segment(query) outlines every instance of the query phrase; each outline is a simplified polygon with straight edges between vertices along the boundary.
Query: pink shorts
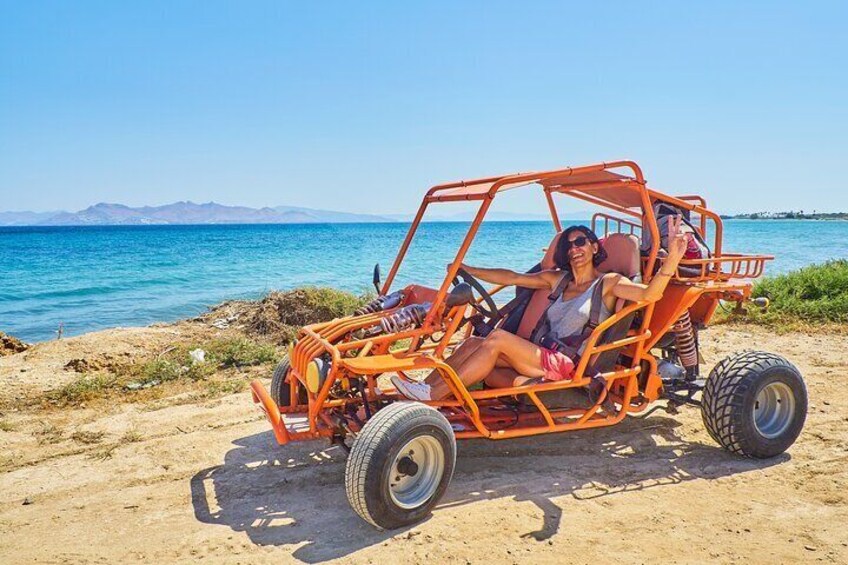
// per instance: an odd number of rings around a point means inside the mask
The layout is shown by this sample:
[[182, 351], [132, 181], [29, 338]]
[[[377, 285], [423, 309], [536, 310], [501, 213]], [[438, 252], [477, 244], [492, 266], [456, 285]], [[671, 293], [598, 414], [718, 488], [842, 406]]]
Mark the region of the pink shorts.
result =
[[542, 367], [544, 371], [544, 379], [551, 381], [570, 380], [573, 376], [575, 366], [571, 358], [562, 353], [545, 348], [541, 348], [542, 355], [541, 360]]

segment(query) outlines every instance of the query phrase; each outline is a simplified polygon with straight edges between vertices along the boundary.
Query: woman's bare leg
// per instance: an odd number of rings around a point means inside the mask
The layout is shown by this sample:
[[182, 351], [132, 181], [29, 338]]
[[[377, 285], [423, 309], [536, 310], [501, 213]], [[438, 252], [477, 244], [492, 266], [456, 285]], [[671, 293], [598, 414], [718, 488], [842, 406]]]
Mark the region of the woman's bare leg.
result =
[[[512, 386], [513, 380], [519, 375], [508, 362], [505, 357], [500, 356], [490, 377], [486, 379], [487, 385], [496, 388]], [[445, 361], [447, 364], [456, 369], [472, 355], [473, 355], [484, 342], [484, 338], [476, 336], [471, 336], [461, 343]], [[435, 368], [423, 381], [432, 386], [437, 383], [442, 383], [443, 379], [439, 371]]]
[[[455, 369], [468, 359], [484, 342], [484, 338], [473, 336], [462, 342], [445, 361], [448, 365]], [[439, 371], [435, 368], [423, 381], [432, 386], [436, 383], [441, 383], [443, 380]]]
[[486, 385], [492, 388], [501, 388], [512, 387], [519, 374], [512, 367], [498, 367], [496, 366], [485, 380]]
[[[474, 352], [466, 357], [454, 367], [461, 381], [467, 386], [474, 384], [483, 380], [489, 375], [498, 363], [499, 358], [503, 358], [506, 363], [522, 375], [529, 377], [542, 377], [544, 373], [541, 362], [541, 348], [522, 338], [501, 330], [495, 330], [478, 346]], [[449, 389], [441, 378], [438, 382], [427, 383], [432, 385], [432, 398], [440, 399], [449, 394]]]

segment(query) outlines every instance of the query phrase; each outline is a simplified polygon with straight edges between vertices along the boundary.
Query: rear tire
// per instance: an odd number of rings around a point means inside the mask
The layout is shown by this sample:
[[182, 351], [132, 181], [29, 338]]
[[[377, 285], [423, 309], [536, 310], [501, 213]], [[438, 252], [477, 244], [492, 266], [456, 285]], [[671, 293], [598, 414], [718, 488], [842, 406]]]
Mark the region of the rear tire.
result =
[[454, 472], [456, 453], [455, 437], [449, 422], [440, 412], [424, 404], [413, 402], [396, 402], [382, 409], [366, 423], [353, 444], [346, 466], [345, 475], [346, 492], [350, 505], [361, 518], [381, 529], [393, 529], [416, 523], [428, 515], [444, 494]]
[[806, 418], [808, 401], [806, 388], [798, 369], [781, 356], [765, 352], [747, 351], [728, 356], [715, 366], [705, 384], [701, 408], [703, 421], [711, 437], [724, 448], [732, 453], [755, 458], [769, 458], [783, 453], [794, 443], [802, 429]]
[[[288, 359], [280, 362], [275, 369], [273, 374], [269, 392], [273, 400], [281, 407], [287, 407], [291, 405], [291, 390], [289, 382], [286, 381], [290, 368], [290, 364]], [[304, 386], [299, 386], [297, 389], [298, 404], [304, 405], [308, 404], [308, 396]]]

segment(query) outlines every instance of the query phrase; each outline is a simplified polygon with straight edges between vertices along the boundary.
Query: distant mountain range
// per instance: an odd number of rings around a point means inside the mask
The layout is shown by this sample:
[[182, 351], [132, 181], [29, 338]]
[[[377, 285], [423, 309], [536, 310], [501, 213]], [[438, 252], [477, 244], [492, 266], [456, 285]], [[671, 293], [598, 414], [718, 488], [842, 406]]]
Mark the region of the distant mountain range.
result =
[[0, 212], [0, 226], [27, 226], [38, 225], [61, 212], [33, 212], [25, 211], [17, 212], [11, 211], [9, 212]]
[[0, 226], [77, 226], [100, 225], [165, 225], [188, 224], [267, 224], [314, 223], [393, 222], [397, 220], [382, 216], [365, 214], [356, 214], [288, 206], [254, 208], [239, 206], [227, 206], [212, 202], [201, 204], [190, 202], [179, 202], [171, 204], [158, 206], [131, 207], [119, 204], [100, 203], [77, 212], [57, 212], [47, 213], [25, 212], [0, 212]]
[[[229, 206], [212, 202], [199, 204], [188, 201], [183, 201], [160, 206], [132, 207], [120, 204], [100, 203], [76, 212], [57, 211], [51, 212], [12, 211], [0, 212], [0, 226], [86, 226], [109, 225], [174, 225], [197, 224], [273, 224], [411, 222], [415, 214], [361, 214], [288, 206], [253, 208], [242, 206]], [[848, 219], [848, 213], [817, 213], [789, 212], [769, 213], [763, 212], [751, 214], [721, 215], [725, 218], [780, 219]], [[551, 221], [548, 213], [522, 213], [491, 211], [486, 215], [486, 221]], [[474, 218], [476, 210], [468, 210], [447, 214], [439, 214], [440, 208], [429, 209], [423, 220], [430, 222], [468, 222]], [[561, 210], [561, 220], [589, 220], [595, 210]]]
[[[371, 222], [410, 222], [415, 214], [397, 214], [383, 215], [361, 214], [287, 206], [255, 208], [240, 206], [228, 206], [212, 202], [201, 204], [182, 201], [171, 204], [159, 206], [132, 207], [120, 204], [100, 203], [76, 212], [59, 211], [55, 212], [0, 212], [0, 226], [76, 226], [123, 225], [238, 224], [350, 223]], [[490, 212], [485, 219], [489, 221], [549, 221], [550, 217], [546, 214], [527, 214], [503, 212]], [[424, 221], [471, 221], [475, 212], [462, 212], [450, 215], [427, 214]], [[590, 217], [591, 212], [584, 212], [583, 219]]]

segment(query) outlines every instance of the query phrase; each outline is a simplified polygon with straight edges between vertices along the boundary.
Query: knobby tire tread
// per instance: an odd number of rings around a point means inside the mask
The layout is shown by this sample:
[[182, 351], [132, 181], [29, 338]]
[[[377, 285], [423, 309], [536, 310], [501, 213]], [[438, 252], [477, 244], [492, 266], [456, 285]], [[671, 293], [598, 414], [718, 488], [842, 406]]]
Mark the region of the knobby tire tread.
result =
[[757, 377], [767, 370], [776, 367], [787, 367], [797, 372], [793, 365], [781, 356], [770, 353], [746, 350], [727, 356], [714, 367], [705, 383], [702, 399], [702, 418], [709, 435], [720, 445], [732, 453], [748, 457], [752, 456], [745, 447], [741, 436], [744, 416], [743, 405], [751, 388], [757, 385]]

